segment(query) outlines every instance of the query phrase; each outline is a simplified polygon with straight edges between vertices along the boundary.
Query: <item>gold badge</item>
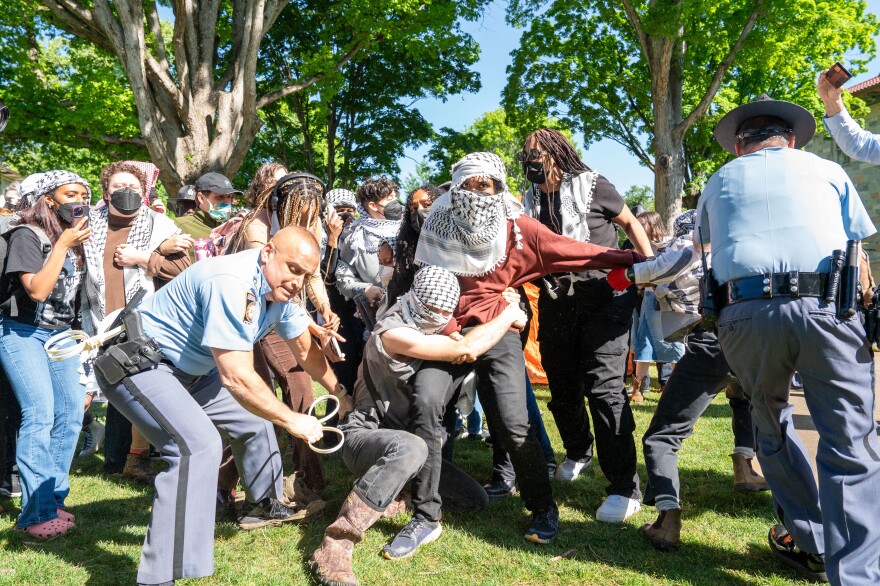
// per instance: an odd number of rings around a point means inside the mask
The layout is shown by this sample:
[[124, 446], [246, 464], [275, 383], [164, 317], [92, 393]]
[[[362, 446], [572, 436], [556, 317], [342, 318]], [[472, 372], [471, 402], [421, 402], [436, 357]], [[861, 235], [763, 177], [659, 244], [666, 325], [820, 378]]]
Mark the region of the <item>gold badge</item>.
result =
[[254, 293], [249, 290], [246, 294], [246, 303], [243, 320], [244, 324], [252, 324], [255, 316], [256, 310], [256, 297]]

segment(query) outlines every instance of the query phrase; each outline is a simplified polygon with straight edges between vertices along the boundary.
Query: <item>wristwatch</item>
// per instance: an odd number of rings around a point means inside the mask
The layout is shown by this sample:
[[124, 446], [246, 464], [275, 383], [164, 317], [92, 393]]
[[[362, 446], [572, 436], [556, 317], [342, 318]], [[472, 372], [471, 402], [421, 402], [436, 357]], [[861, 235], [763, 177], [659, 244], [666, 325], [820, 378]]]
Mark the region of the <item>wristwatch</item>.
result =
[[340, 389], [340, 391], [330, 393], [334, 396], [339, 399], [344, 397], [348, 395], [348, 391], [346, 387], [340, 382], [338, 382], [338, 389]]

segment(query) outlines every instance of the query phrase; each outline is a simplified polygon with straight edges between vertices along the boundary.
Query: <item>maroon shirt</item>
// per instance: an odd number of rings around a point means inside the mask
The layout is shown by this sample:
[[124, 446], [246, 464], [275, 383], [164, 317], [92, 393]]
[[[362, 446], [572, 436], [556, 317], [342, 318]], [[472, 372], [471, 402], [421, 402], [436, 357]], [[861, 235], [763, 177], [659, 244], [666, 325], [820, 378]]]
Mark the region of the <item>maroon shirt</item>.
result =
[[508, 287], [517, 287], [550, 273], [569, 272], [578, 272], [589, 269], [607, 269], [631, 266], [635, 263], [644, 261], [646, 257], [636, 251], [614, 249], [578, 241], [556, 234], [534, 219], [521, 215], [515, 222], [520, 229], [522, 249], [518, 250], [512, 220], [508, 221], [507, 258], [489, 274], [479, 277], [458, 277], [461, 290], [460, 299], [454, 315], [460, 327], [468, 327], [488, 322], [501, 313], [508, 304], [500, 295]]

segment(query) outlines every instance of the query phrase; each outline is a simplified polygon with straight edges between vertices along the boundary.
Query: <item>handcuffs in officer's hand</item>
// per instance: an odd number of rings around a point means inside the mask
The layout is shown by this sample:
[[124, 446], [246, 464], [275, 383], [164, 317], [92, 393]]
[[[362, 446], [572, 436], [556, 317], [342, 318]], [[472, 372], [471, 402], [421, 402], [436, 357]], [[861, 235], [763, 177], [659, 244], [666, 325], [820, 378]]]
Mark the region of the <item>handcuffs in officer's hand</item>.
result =
[[337, 434], [340, 438], [339, 442], [330, 448], [320, 448], [313, 445], [313, 442], [308, 442], [309, 448], [313, 451], [320, 454], [329, 454], [337, 451], [344, 445], [344, 433], [339, 429], [335, 427], [323, 426], [324, 423], [332, 418], [339, 412], [340, 406], [340, 402], [338, 398], [331, 394], [318, 397], [307, 410], [307, 415], [315, 417], [314, 412], [319, 403], [331, 400], [335, 402], [335, 407], [332, 411], [321, 418], [318, 418], [318, 422], [322, 425], [322, 432], [329, 432]]

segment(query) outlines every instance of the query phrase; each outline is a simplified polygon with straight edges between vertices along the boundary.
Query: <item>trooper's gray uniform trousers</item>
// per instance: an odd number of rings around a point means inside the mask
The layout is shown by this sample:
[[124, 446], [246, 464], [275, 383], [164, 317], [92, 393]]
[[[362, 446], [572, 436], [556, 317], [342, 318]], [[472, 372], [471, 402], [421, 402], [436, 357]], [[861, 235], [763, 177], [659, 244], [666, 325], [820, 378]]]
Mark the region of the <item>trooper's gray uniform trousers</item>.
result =
[[[726, 359], [751, 400], [757, 443], [757, 456], [785, 527], [803, 551], [825, 555], [827, 574], [832, 584], [859, 585], [880, 585], [880, 447], [873, 415], [874, 399], [871, 370], [872, 358], [863, 327], [858, 319], [839, 320], [835, 307], [815, 297], [746, 300], [723, 308], [717, 325], [718, 337]], [[819, 483], [817, 488], [808, 453], [795, 429], [789, 397], [789, 384], [795, 369], [803, 376], [805, 400], [820, 438], [816, 458]]]
[[154, 368], [129, 377], [116, 387], [101, 386], [110, 401], [161, 453], [170, 466], [156, 477], [152, 514], [142, 551], [137, 579], [139, 583], [156, 584], [178, 579], [207, 576], [213, 573], [213, 551], [217, 478], [222, 449], [222, 438], [230, 441], [248, 502], [257, 502], [266, 497], [279, 498], [282, 494], [283, 474], [281, 460], [272, 424], [245, 410], [222, 385], [218, 373], [201, 376], [188, 375], [164, 361]]

